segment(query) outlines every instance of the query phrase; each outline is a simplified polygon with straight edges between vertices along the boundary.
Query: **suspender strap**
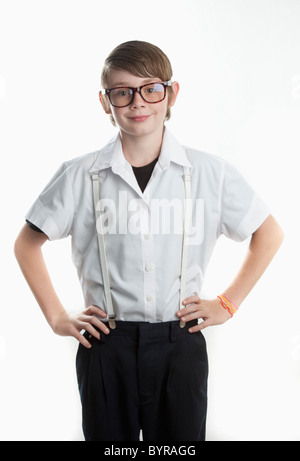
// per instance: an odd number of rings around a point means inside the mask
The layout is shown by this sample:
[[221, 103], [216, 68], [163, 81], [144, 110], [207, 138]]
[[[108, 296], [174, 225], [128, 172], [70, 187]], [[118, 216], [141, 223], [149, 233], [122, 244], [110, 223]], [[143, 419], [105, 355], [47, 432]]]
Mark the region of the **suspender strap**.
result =
[[[191, 200], [192, 196], [191, 191], [191, 177], [189, 167], [183, 167], [184, 172], [183, 176], [185, 192], [184, 209], [183, 237], [182, 246], [181, 276], [180, 287], [180, 304], [179, 309], [183, 308], [182, 307], [182, 302], [185, 298], [185, 292], [184, 292], [186, 284], [187, 258], [187, 240], [190, 227], [191, 213], [192, 215], [191, 204]], [[180, 326], [182, 329], [185, 325], [184, 321], [180, 320]]]
[[100, 214], [100, 210], [97, 205], [100, 199], [100, 182], [99, 173], [94, 173], [96, 174], [92, 174], [93, 192], [93, 197], [96, 223], [98, 243], [100, 260], [104, 285], [104, 289], [107, 307], [107, 310], [110, 328], [112, 329], [116, 328], [115, 318], [116, 318], [114, 311], [111, 295], [109, 275], [106, 256], [104, 236], [102, 223], [102, 219]]

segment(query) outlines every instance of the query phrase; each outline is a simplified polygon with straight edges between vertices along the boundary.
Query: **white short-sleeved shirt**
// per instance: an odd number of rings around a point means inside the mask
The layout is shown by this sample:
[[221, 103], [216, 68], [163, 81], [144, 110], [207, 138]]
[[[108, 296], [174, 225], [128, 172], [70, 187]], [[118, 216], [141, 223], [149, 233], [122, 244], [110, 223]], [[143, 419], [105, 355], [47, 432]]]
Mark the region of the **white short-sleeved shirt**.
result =
[[218, 157], [189, 148], [184, 148], [165, 127], [161, 153], [143, 194], [138, 184], [131, 166], [123, 155], [120, 134], [116, 135], [102, 150], [73, 159], [63, 164], [42, 192], [26, 215], [26, 219], [38, 227], [52, 240], [72, 237], [72, 258], [77, 270], [86, 306], [93, 305], [106, 309], [104, 290], [98, 248], [93, 202], [91, 173], [100, 171], [101, 191], [101, 201], [98, 205], [103, 214], [104, 234], [113, 305], [118, 320], [158, 322], [178, 319], [175, 314], [179, 307], [183, 209], [184, 197], [183, 166], [189, 166], [192, 179], [192, 220], [187, 253], [187, 280], [184, 297], [200, 292], [206, 268], [218, 237], [222, 234], [237, 241], [245, 240], [262, 224], [269, 214], [269, 209], [233, 166]]

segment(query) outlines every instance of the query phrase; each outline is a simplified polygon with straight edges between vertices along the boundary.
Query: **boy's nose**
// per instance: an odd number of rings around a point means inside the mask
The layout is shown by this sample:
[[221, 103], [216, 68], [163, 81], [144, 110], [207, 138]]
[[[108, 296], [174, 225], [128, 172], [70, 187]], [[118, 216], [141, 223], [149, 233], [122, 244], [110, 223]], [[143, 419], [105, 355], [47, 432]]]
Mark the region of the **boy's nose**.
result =
[[131, 103], [131, 106], [134, 107], [141, 106], [145, 105], [145, 102], [141, 96], [138, 92], [139, 91], [135, 91], [133, 99]]

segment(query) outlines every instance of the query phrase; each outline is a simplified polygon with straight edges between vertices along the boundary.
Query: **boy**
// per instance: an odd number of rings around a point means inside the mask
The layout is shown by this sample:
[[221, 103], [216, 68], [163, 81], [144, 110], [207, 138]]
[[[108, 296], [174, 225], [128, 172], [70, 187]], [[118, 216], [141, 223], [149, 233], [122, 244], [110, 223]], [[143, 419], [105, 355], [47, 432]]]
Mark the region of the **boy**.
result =
[[[47, 320], [56, 334], [73, 336], [80, 342], [77, 357], [77, 372], [83, 412], [83, 429], [86, 440], [138, 440], [141, 428], [144, 440], [205, 440], [208, 367], [205, 340], [200, 330], [208, 326], [222, 324], [230, 318], [261, 276], [281, 244], [282, 231], [261, 200], [233, 167], [220, 158], [182, 147], [164, 125], [178, 96], [179, 84], [171, 81], [172, 69], [169, 60], [159, 48], [146, 42], [132, 41], [120, 45], [107, 57], [102, 73], [102, 89], [99, 96], [104, 110], [119, 129], [118, 135], [98, 152], [80, 157], [62, 165], [27, 214], [26, 223], [15, 243], [15, 253], [21, 268]], [[86, 307], [79, 315], [69, 315], [61, 304], [51, 283], [41, 252], [42, 245], [48, 240], [62, 238], [72, 235], [73, 260], [82, 286]], [[252, 236], [245, 261], [232, 284], [219, 296], [211, 300], [199, 299], [204, 273], [216, 240], [222, 234], [239, 241]]]

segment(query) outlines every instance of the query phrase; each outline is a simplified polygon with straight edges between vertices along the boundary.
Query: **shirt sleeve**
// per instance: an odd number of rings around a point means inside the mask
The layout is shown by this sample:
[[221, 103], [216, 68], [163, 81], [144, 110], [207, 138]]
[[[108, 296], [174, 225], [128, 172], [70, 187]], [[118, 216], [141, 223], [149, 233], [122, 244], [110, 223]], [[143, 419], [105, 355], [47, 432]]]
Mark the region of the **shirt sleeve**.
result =
[[219, 200], [220, 204], [220, 212], [219, 235], [222, 234], [236, 241], [242, 241], [251, 236], [265, 220], [271, 212], [265, 203], [256, 193], [253, 189], [238, 171], [231, 164], [224, 163], [221, 181], [220, 194]]
[[71, 182], [69, 176], [68, 170], [64, 163], [57, 171], [33, 204], [26, 215], [25, 219], [29, 221], [47, 235], [50, 240], [55, 240], [67, 237], [71, 232], [74, 215], [74, 206], [72, 188]]
[[33, 230], [40, 233], [43, 233], [43, 231], [29, 221], [27, 219], [26, 221], [27, 225]]

